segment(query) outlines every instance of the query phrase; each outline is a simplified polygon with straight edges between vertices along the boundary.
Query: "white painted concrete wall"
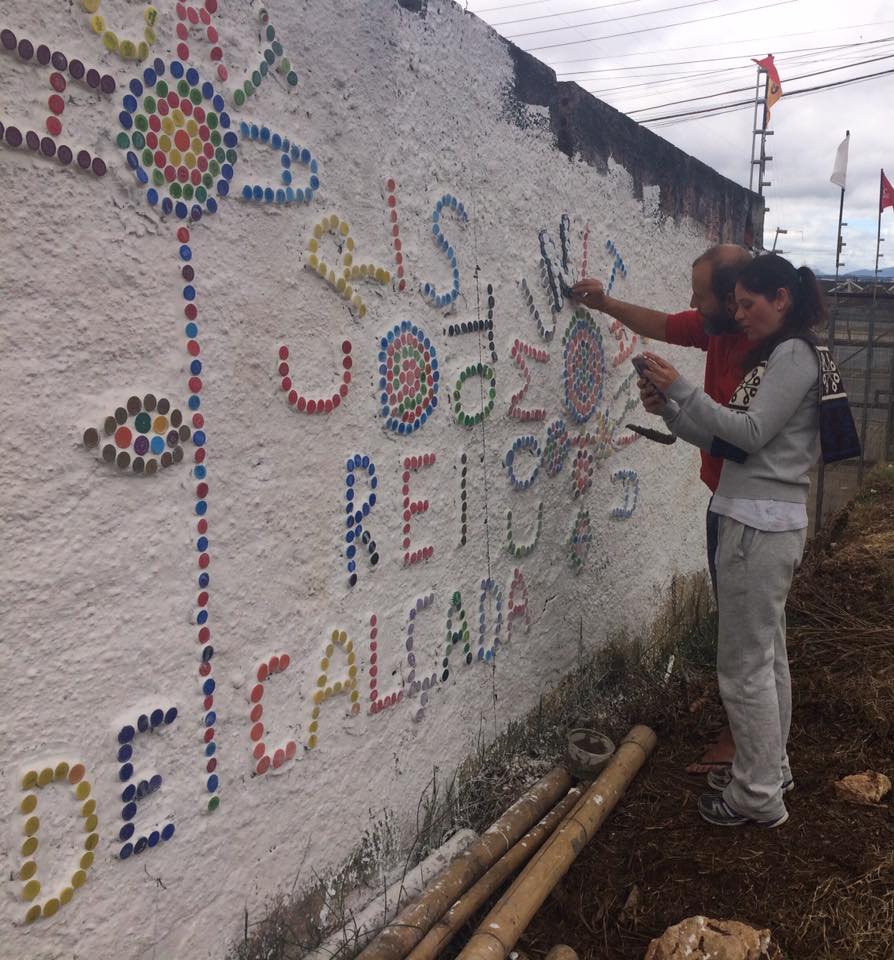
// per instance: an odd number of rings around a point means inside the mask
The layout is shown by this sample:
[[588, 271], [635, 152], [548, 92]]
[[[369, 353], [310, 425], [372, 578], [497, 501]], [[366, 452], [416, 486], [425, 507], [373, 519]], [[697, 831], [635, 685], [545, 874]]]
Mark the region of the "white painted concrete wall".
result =
[[[628, 397], [630, 364], [604, 316], [594, 316], [606, 359], [597, 414], [578, 425], [564, 404], [562, 337], [574, 321], [568, 305], [557, 314], [553, 340], [542, 339], [518, 286], [526, 278], [548, 327], [553, 323], [540, 276], [540, 229], [559, 241], [560, 216], [570, 214], [571, 276], [579, 276], [587, 224], [589, 275], [610, 279], [612, 241], [626, 265], [613, 287], [624, 298], [680, 310], [688, 301], [688, 263], [707, 244], [696, 226], [658, 222], [632, 195], [630, 176], [617, 166], [605, 177], [557, 152], [533, 110], [527, 130], [502, 118], [513, 71], [504, 47], [483, 24], [446, 2], [430, 4], [425, 19], [384, 2], [271, 2], [270, 19], [300, 80], [293, 89], [275, 69], [241, 110], [231, 94], [262, 58], [256, 5], [226, 2], [214, 16], [230, 79], [220, 82], [198, 29], [189, 35], [190, 62], [223, 93], [239, 139], [232, 194], [189, 229], [200, 355], [187, 353], [178, 219], [153, 208], [116, 142], [126, 87], [155, 58], [176, 59], [176, 5], [160, 2], [156, 44], [142, 66], [106, 51], [81, 5], [3, 3], [0, 26], [115, 77], [117, 92], [105, 97], [68, 76], [61, 142], [107, 160], [105, 177], [0, 143], [3, 455], [0, 459], [3, 530], [0, 759], [0, 956], [8, 958], [216, 957], [268, 895], [341, 861], [373, 814], [389, 808], [408, 826], [433, 765], [449, 771], [486, 735], [523, 713], [574, 663], [581, 631], [588, 645], [651, 615], [656, 585], [701, 563], [703, 491], [692, 449], [623, 442]], [[182, 461], [147, 478], [107, 463], [81, 439], [133, 396], [166, 397], [190, 419], [190, 362], [199, 358], [207, 495], [197, 490], [192, 439]], [[406, 320], [421, 327], [438, 353], [439, 404], [427, 423], [407, 437], [388, 430], [380, 405], [378, 340]], [[415, 620], [416, 678], [441, 674], [451, 596], [461, 590], [475, 659], [479, 650], [479, 599], [489, 578], [503, 597], [497, 658], [465, 665], [460, 644], [450, 654], [448, 680], [411, 696], [406, 624], [419, 598], [434, 598]], [[365, 316], [307, 267], [314, 226], [333, 214], [350, 224], [355, 263], [373, 263], [393, 274], [388, 283], [357, 281]], [[543, 464], [529, 489], [514, 490], [503, 463], [516, 438], [531, 434], [543, 449], [548, 426], [560, 417], [595, 460], [590, 490], [573, 496], [574, 449], [556, 477]], [[242, 201], [243, 183], [280, 184], [280, 155], [238, 133], [243, 118], [310, 148], [322, 184], [308, 205]], [[487, 285], [493, 285], [496, 400], [482, 426], [459, 426], [450, 407], [455, 381], [467, 365], [491, 361], [486, 334], [446, 335], [448, 326], [487, 318]], [[1, 50], [0, 119], [46, 134], [51, 68]], [[378, 499], [366, 522], [381, 562], [359, 561], [357, 585], [349, 587], [344, 542], [346, 463], [356, 453], [375, 462]], [[312, 416], [290, 407], [280, 382], [278, 350], [288, 345], [292, 378], [311, 397], [332, 395], [345, 339], [351, 341], [352, 383], [337, 411]], [[460, 295], [452, 307], [432, 307], [419, 290], [427, 281], [449, 291], [451, 269], [432, 237], [432, 210], [445, 193], [459, 198], [470, 217], [441, 219], [459, 260]], [[263, 687], [263, 741], [270, 750], [294, 740], [296, 756], [257, 776], [250, 716], [258, 666], [285, 652], [292, 662]], [[316, 746], [309, 750], [314, 692], [348, 676], [347, 655], [338, 647], [321, 670], [332, 630], [345, 631], [355, 654], [357, 714], [346, 692], [320, 703]], [[403, 561], [403, 458], [429, 455], [435, 464], [410, 472], [409, 497], [430, 507], [412, 520], [411, 551], [433, 546], [433, 556], [410, 566]], [[517, 338], [549, 356], [527, 361], [533, 381], [521, 407], [544, 409], [546, 420], [521, 421], [509, 409], [524, 380], [510, 353]], [[118, 759], [121, 728], [174, 706], [177, 719], [134, 737], [133, 774]], [[140, 37], [142, 6], [104, 0], [98, 13], [122, 36]], [[132, 839], [121, 840], [123, 791], [156, 773], [162, 787], [138, 803]], [[199, 557], [210, 556], [207, 609], [213, 670], [201, 677]], [[370, 619], [376, 616], [379, 697], [402, 690], [403, 701], [372, 715]], [[393, 177], [407, 288], [398, 291], [386, 182]], [[589, 510], [591, 542], [578, 574], [570, 561], [570, 536], [580, 509]], [[49, 917], [77, 871], [91, 833], [98, 836], [84, 884]], [[531, 541], [542, 502], [542, 532], [533, 552], [518, 559], [507, 550], [506, 511], [519, 544]], [[169, 825], [174, 836], [121, 860], [122, 847]], [[639, 498], [629, 519], [613, 516], [630, 484], [617, 471], [635, 472]], [[461, 547], [461, 455], [467, 455], [467, 543]], [[196, 499], [207, 503], [207, 552], [198, 546]], [[470, 412], [480, 409], [479, 381], [473, 377], [461, 395]], [[671, 351], [685, 370], [698, 377], [702, 357]], [[522, 450], [515, 461], [519, 478], [531, 477], [535, 461]], [[493, 592], [484, 605], [489, 650], [496, 617]], [[341, 265], [332, 238], [322, 245], [327, 263]], [[86, 767], [79, 786], [61, 764]], [[294, 183], [304, 187], [310, 173], [298, 163]], [[46, 768], [61, 779], [31, 786]], [[206, 757], [206, 729], [217, 753]]]

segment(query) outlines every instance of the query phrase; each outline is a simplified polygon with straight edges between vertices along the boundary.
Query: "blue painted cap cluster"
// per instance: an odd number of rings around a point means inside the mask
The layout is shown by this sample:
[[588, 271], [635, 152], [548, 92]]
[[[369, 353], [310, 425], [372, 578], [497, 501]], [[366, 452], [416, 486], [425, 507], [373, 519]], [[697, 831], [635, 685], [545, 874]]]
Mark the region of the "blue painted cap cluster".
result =
[[[279, 204], [300, 203], [310, 204], [320, 186], [318, 162], [308, 149], [292, 143], [286, 138], [264, 126], [242, 121], [239, 126], [243, 139], [264, 144], [281, 153], [280, 158], [282, 186], [277, 188], [255, 184], [245, 184], [242, 188], [241, 196], [244, 201]], [[293, 182], [293, 164], [300, 164], [309, 170], [309, 180], [305, 187], [294, 187]]]
[[[345, 490], [345, 510], [346, 516], [345, 553], [348, 575], [348, 586], [353, 587], [357, 582], [357, 559], [358, 545], [365, 547], [369, 556], [369, 563], [375, 567], [379, 561], [376, 542], [363, 526], [363, 521], [377, 501], [376, 491], [378, 484], [375, 465], [367, 455], [357, 453], [346, 461]], [[356, 497], [356, 475], [362, 471], [366, 474], [370, 491], [365, 501], [358, 505]]]
[[441, 226], [442, 212], [446, 209], [452, 211], [462, 223], [468, 222], [468, 215], [462, 202], [458, 201], [456, 197], [450, 194], [445, 194], [437, 202], [432, 214], [432, 235], [437, 245], [446, 255], [452, 271], [452, 285], [450, 291], [445, 293], [439, 293], [433, 283], [426, 282], [422, 288], [422, 294], [434, 307], [445, 307], [450, 305], [458, 298], [460, 291], [460, 273], [454, 248], [450, 244]]

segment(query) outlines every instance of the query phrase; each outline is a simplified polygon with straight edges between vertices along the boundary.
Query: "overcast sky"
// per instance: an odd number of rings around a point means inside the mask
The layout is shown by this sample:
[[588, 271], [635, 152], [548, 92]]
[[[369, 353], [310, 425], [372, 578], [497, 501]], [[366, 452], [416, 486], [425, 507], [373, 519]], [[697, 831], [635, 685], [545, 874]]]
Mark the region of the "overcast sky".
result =
[[[886, 0], [565, 0], [459, 0], [464, 6], [556, 70], [561, 80], [573, 80], [636, 120], [753, 98], [757, 69], [748, 59], [774, 53], [784, 93], [894, 68], [894, 4]], [[844, 270], [874, 268], [880, 168], [894, 181], [894, 72], [874, 79], [782, 100], [773, 109], [766, 152], [774, 157], [767, 167], [765, 245], [772, 248], [777, 226], [786, 230], [776, 245], [795, 261], [833, 273], [840, 190], [830, 182], [836, 151], [848, 128], [851, 134], [844, 213]], [[648, 124], [649, 128], [740, 184], [749, 185], [753, 107], [719, 116]], [[890, 208], [882, 215], [882, 237], [894, 237], [894, 212]], [[725, 91], [726, 95], [655, 109], [665, 104]], [[894, 266], [894, 241], [888, 240], [892, 249], [879, 267]], [[835, 66], [844, 68], [797, 79]], [[849, 48], [829, 49], [846, 44], [863, 44]]]

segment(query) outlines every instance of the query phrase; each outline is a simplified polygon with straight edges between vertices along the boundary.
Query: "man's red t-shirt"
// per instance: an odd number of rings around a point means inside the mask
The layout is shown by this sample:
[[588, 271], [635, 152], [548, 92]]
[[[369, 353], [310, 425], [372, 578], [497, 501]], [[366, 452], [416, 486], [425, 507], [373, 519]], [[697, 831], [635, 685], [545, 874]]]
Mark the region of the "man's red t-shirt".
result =
[[[707, 352], [704, 379], [704, 387], [706, 394], [719, 403], [727, 404], [743, 378], [742, 362], [751, 345], [744, 334], [708, 335], [704, 329], [704, 320], [698, 311], [691, 310], [667, 316], [666, 339], [669, 344], [698, 348]], [[701, 451], [702, 463], [700, 477], [713, 493], [719, 482], [723, 460]]]

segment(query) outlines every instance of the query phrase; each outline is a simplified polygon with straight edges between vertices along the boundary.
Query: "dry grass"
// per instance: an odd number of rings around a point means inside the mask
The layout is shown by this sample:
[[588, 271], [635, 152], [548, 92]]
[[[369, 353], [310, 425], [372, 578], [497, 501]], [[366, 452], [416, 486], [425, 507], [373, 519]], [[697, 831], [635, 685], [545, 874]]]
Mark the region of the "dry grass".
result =
[[[716, 636], [716, 620], [710, 588], [704, 575], [672, 580], [649, 636], [642, 637], [617, 636], [600, 648], [582, 655], [576, 667], [525, 717], [509, 723], [501, 735], [488, 744], [482, 735], [476, 751], [451, 778], [440, 777], [436, 768], [417, 805], [414, 841], [398, 860], [391, 845], [394, 830], [372, 827], [341, 869], [303, 884], [294, 895], [272, 897], [259, 917], [246, 917], [244, 938], [228, 953], [228, 960], [292, 960], [318, 947], [332, 931], [348, 923], [358, 903], [355, 887], [364, 886], [374, 896], [369, 866], [373, 861], [380, 866], [379, 891], [385, 882], [381, 874], [390, 867], [391, 876], [419, 862], [456, 830], [465, 827], [480, 831], [486, 828], [534, 782], [564, 757], [569, 725], [594, 725], [618, 739], [636, 722], [647, 722], [664, 730], [693, 698], [704, 692], [708, 679], [704, 666], [712, 662]], [[667, 673], [671, 655], [674, 659], [670, 679]]]
[[691, 701], [703, 695], [711, 683], [709, 671], [716, 647], [716, 615], [709, 583], [704, 575], [672, 579], [660, 604], [656, 619], [647, 636], [619, 635], [581, 657], [575, 669], [552, 690], [542, 696], [538, 707], [526, 716], [509, 723], [503, 733], [489, 744], [481, 742], [478, 749], [456, 772], [453, 822], [479, 831], [486, 828], [537, 778], [565, 758], [567, 729], [577, 726], [597, 728], [618, 741], [636, 723], [647, 723], [660, 733], [670, 726]]

